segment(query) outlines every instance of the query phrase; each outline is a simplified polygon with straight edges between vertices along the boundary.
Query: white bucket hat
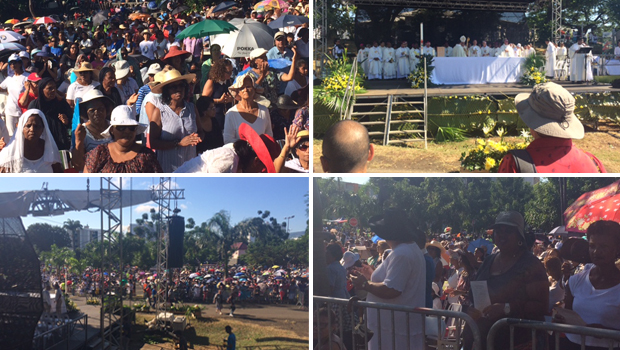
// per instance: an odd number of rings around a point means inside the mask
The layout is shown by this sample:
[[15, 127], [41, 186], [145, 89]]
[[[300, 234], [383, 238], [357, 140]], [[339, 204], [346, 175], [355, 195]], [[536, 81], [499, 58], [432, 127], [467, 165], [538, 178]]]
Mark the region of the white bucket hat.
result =
[[118, 80], [122, 79], [128, 75], [130, 71], [130, 67], [129, 63], [125, 60], [122, 60], [118, 61], [113, 64], [115, 71], [116, 79]]
[[136, 130], [136, 134], [141, 134], [146, 130], [147, 126], [143, 124], [138, 123], [135, 118], [132, 108], [126, 105], [116, 106], [112, 112], [111, 117], [110, 126], [106, 130], [101, 133], [102, 136], [107, 137], [111, 137], [111, 128], [114, 126], [137, 126]]
[[147, 75], [156, 74], [162, 71], [161, 65], [158, 63], [154, 63], [150, 65], [148, 71], [147, 70]]
[[342, 266], [346, 269], [347, 269], [354, 265], [354, 263], [358, 261], [361, 255], [351, 252], [352, 251], [348, 251], [344, 253], [342, 258], [340, 262]]
[[520, 117], [528, 127], [540, 134], [553, 137], [568, 139], [583, 139], [584, 135], [584, 127], [574, 114], [575, 104], [575, 100], [571, 93], [561, 86], [551, 82], [534, 86], [533, 90], [531, 94], [526, 93], [518, 94], [515, 98], [515, 104]]
[[252, 50], [250, 53], [250, 59], [252, 60], [268, 53], [269, 52], [265, 49], [261, 48], [259, 48]]

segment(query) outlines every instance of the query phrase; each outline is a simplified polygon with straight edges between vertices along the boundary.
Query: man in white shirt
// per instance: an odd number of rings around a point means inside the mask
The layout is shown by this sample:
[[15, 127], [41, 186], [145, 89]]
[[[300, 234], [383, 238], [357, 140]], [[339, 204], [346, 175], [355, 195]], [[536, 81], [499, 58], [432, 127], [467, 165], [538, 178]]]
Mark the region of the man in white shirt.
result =
[[168, 52], [167, 47], [168, 42], [165, 38], [163, 32], [159, 29], [156, 33], [156, 39], [154, 42], [154, 44], [156, 48], [155, 57], [158, 59], [163, 59], [167, 53]]
[[483, 41], [482, 43], [482, 47], [480, 48], [481, 56], [484, 57], [490, 57], [494, 56], [492, 55], [493, 49], [488, 46], [486, 41]]
[[431, 42], [429, 41], [428, 40], [425, 44], [425, 45], [422, 50], [422, 54], [425, 55], [430, 55], [434, 57], [436, 56], [435, 48], [431, 47]]
[[139, 46], [141, 54], [151, 60], [155, 60], [155, 53], [156, 49], [152, 41], [149, 41], [150, 35], [151, 35], [149, 31], [145, 29], [142, 33], [144, 40], [140, 42]]
[[472, 45], [469, 49], [468, 52], [468, 56], [471, 57], [481, 57], [481, 50], [479, 46], [477, 44], [477, 40], [473, 40]]
[[452, 53], [451, 57], [467, 57], [465, 46], [466, 37], [461, 35], [460, 39], [460, 43], [456, 44], [452, 51]]
[[[4, 112], [6, 120], [6, 126], [9, 136], [13, 135], [15, 131], [19, 118], [22, 114], [21, 109], [18, 104], [19, 95], [25, 90], [25, 85], [29, 74], [25, 73], [23, 69], [23, 64], [21, 59], [16, 52], [9, 57], [8, 62], [9, 67], [15, 72], [14, 75], [4, 79], [0, 85], [0, 92], [6, 91], [8, 96]], [[5, 144], [9, 142], [9, 139], [4, 139]]]

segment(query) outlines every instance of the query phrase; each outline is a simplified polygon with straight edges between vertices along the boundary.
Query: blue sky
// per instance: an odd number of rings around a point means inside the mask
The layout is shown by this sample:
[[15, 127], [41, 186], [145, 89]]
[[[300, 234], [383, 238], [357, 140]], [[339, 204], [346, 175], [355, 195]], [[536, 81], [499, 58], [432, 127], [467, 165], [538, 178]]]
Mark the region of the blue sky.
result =
[[[230, 177], [224, 178], [202, 177], [173, 177], [172, 180], [181, 188], [185, 189], [185, 199], [178, 202], [180, 213], [186, 219], [192, 217], [198, 224], [209, 219], [217, 212], [223, 209], [230, 212], [232, 224], [257, 215], [258, 210], [269, 210], [272, 216], [282, 222], [286, 216], [294, 216], [290, 221], [290, 232], [305, 231], [307, 218], [306, 213], [305, 195], [309, 192], [309, 179], [300, 177], [292, 178], [277, 177], [268, 178]], [[0, 178], [0, 192], [11, 192], [25, 190], [40, 190], [44, 182], [48, 182], [48, 190], [86, 190], [88, 177], [4, 177]], [[84, 225], [88, 224], [92, 228], [100, 228], [100, 212], [90, 213], [86, 211], [73, 211], [61, 216], [37, 217], [28, 216], [22, 218], [25, 227], [37, 222], [42, 222], [61, 226], [66, 219], [78, 220]], [[158, 209], [154, 201], [123, 210], [123, 227], [130, 223], [130, 213], [132, 223], [144, 213], [148, 213], [151, 208]], [[159, 183], [159, 177], [123, 177], [123, 189], [130, 189], [130, 181], [133, 189], [146, 189], [151, 185]], [[100, 181], [99, 177], [90, 177], [90, 189], [98, 192]]]

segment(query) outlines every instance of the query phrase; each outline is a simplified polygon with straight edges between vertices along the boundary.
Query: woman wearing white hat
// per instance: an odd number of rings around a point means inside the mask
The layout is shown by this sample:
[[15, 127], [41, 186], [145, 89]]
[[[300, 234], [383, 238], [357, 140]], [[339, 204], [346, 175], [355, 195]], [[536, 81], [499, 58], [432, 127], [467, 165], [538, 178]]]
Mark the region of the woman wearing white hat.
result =
[[112, 141], [106, 144], [102, 144], [97, 147], [86, 155], [84, 173], [158, 173], [163, 172], [154, 152], [148, 148], [136, 143], [136, 135], [142, 133], [146, 129], [146, 125], [140, 124], [135, 120], [135, 114], [130, 106], [121, 105], [116, 107], [112, 112], [110, 125], [101, 135], [105, 137], [110, 137]]
[[[4, 112], [6, 120], [6, 125], [9, 135], [12, 136], [15, 131], [19, 117], [22, 113], [18, 103], [19, 96], [25, 89], [25, 85], [28, 78], [29, 74], [24, 72], [23, 68], [23, 64], [18, 54], [13, 54], [9, 57], [8, 62], [9, 68], [13, 70], [16, 74], [3, 80], [0, 84], [0, 92], [6, 91], [8, 93], [8, 97]], [[8, 142], [7, 138], [4, 142]]]
[[78, 125], [74, 132], [75, 134], [75, 146], [72, 150], [72, 162], [75, 169], [79, 171], [83, 171], [85, 157], [86, 153], [90, 151], [99, 145], [107, 143], [111, 141], [110, 136], [102, 134], [109, 126], [109, 121], [108, 116], [114, 107], [114, 102], [110, 99], [102, 94], [101, 91], [94, 89], [85, 94], [83, 100], [79, 106], [80, 117], [88, 122]]
[[77, 80], [70, 85], [67, 91], [67, 101], [73, 109], [75, 106], [75, 98], [82, 98], [87, 93], [92, 90], [100, 84], [94, 80], [95, 74], [99, 74], [93, 68], [89, 62], [82, 62], [79, 69], [74, 69], [73, 71], [77, 76]]
[[42, 173], [63, 172], [62, 168], [60, 164], [60, 156], [52, 135], [50, 131], [44, 113], [37, 109], [30, 109], [21, 116], [14, 136], [6, 147], [0, 151], [0, 172], [21, 173]]

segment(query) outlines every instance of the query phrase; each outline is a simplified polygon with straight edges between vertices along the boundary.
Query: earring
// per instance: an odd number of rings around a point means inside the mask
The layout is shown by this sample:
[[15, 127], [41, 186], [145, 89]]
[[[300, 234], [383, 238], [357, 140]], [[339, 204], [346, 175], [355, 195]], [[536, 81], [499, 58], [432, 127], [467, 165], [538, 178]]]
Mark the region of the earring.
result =
[[522, 246], [523, 245], [523, 241], [519, 241], [518, 244], [518, 246]]

